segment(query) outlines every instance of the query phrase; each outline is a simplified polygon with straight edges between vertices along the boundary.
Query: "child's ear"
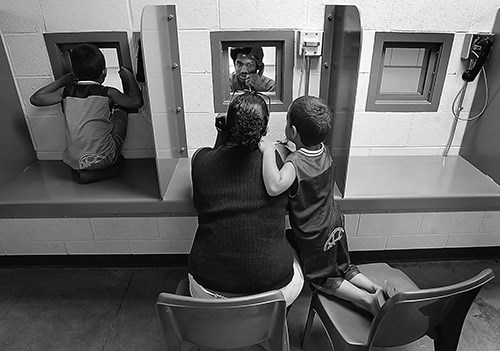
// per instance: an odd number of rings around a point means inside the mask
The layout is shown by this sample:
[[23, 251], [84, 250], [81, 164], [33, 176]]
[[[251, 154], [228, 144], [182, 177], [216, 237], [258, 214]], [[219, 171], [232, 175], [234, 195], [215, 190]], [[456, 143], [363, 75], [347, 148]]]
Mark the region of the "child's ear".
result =
[[291, 135], [294, 139], [295, 138], [298, 136], [298, 132], [295, 126], [293, 124], [291, 127]]
[[105, 79], [107, 75], [107, 68], [106, 68], [102, 71], [101, 76], [104, 80]]

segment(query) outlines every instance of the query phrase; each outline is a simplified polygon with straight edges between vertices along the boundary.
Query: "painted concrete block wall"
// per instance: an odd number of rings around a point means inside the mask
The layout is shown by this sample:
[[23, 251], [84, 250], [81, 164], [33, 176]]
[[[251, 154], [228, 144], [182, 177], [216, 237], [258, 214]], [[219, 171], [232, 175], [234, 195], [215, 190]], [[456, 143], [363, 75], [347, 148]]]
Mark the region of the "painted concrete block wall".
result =
[[[460, 76], [464, 66], [460, 58], [461, 47], [466, 33], [491, 31], [499, 5], [498, 0], [463, 0], [456, 4], [445, 0], [424, 0], [417, 2], [409, 0], [339, 0], [332, 3], [343, 5], [356, 5], [360, 11], [363, 30], [362, 52], [352, 142], [351, 155], [437, 155], [442, 153], [452, 125], [451, 104], [462, 84]], [[215, 30], [308, 29], [321, 30], [323, 26], [324, 6], [331, 3], [323, 0], [269, 1], [244, 0], [237, 2], [226, 0], [161, 1], [157, 0], [113, 0], [105, 2], [95, 0], [82, 2], [59, 0], [3, 0], [0, 6], [0, 31], [6, 43], [11, 64], [35, 148], [40, 159], [59, 159], [64, 146], [61, 108], [33, 108], [27, 101], [32, 92], [53, 79], [42, 34], [49, 32], [88, 31], [126, 31], [131, 34], [139, 31], [142, 10], [145, 5], [175, 4], [178, 17], [179, 39], [188, 146], [190, 154], [199, 147], [212, 144], [215, 137], [211, 74], [209, 32]], [[455, 33], [455, 38], [439, 110], [432, 113], [388, 113], [366, 112], [365, 108], [375, 31], [436, 32]], [[130, 125], [124, 153], [128, 157], [153, 157], [155, 149], [151, 124], [149, 118], [141, 113], [130, 115]], [[269, 139], [280, 139], [283, 135], [285, 113], [272, 113], [269, 131]], [[305, 90], [299, 86], [302, 67], [300, 57], [295, 56], [293, 97], [298, 97]], [[319, 94], [320, 60], [314, 60], [312, 67], [310, 95]], [[465, 123], [460, 122], [450, 154], [456, 154], [463, 134]], [[474, 83], [470, 85], [461, 116], [467, 117], [475, 88]]]
[[86, 218], [34, 219], [0, 219], [0, 255], [84, 255], [107, 254], [182, 254], [189, 253], [197, 224], [196, 218], [192, 217], [136, 217], [132, 218]]
[[[378, 9], [370, 14], [366, 6], [360, 6], [361, 18], [363, 29], [363, 41], [353, 134], [351, 155], [441, 155], [450, 134], [453, 117], [451, 110], [452, 101], [462, 86], [461, 74], [465, 68], [464, 62], [459, 58], [466, 32], [490, 32], [500, 4], [496, 1], [465, 1], [452, 5], [443, 1], [431, 1], [427, 0], [415, 2], [400, 0], [394, 1], [379, 1], [375, 2]], [[455, 36], [440, 104], [437, 112], [427, 113], [388, 113], [366, 112], [365, 108], [375, 33], [378, 31], [431, 32], [441, 32], [454, 33]], [[459, 121], [450, 154], [457, 154], [465, 127], [465, 122]], [[468, 117], [477, 79], [468, 88], [461, 117]], [[384, 12], [388, 14], [383, 21], [376, 21]]]
[[500, 212], [460, 212], [404, 213], [364, 214], [346, 214], [346, 226], [350, 249], [354, 251], [377, 250], [423, 249], [436, 248], [451, 248], [496, 246], [500, 245]]
[[[0, 219], [0, 255], [74, 255], [107, 254], [189, 254], [198, 220], [194, 217], [117, 217], [115, 218], [71, 218], [49, 219]], [[351, 251], [360, 251], [476, 247], [500, 246], [500, 212], [456, 212], [438, 213], [414, 213], [346, 214], [346, 230]]]
[[[29, 97], [34, 91], [53, 80], [52, 72], [42, 33], [84, 31], [128, 31], [132, 42], [132, 33], [139, 31], [142, 9], [145, 5], [162, 4], [175, 4], [178, 18], [180, 54], [188, 146], [190, 153], [202, 146], [212, 145], [215, 138], [209, 35], [214, 30], [284, 29], [289, 30], [322, 30], [325, 4], [356, 5], [360, 11], [363, 30], [362, 52], [352, 142], [352, 155], [433, 155], [442, 153], [452, 124], [451, 103], [461, 86], [461, 73], [464, 68], [459, 56], [465, 33], [487, 32], [491, 30], [499, 5], [498, 0], [463, 0], [455, 4], [445, 0], [341, 0], [326, 2], [322, 0], [269, 1], [249, 0], [234, 1], [228, 0], [112, 0], [108, 1], [26, 0], [1, 0], [0, 5], [0, 33], [4, 41], [35, 149], [40, 159], [60, 159], [65, 145], [60, 107], [35, 108], [29, 104]], [[189, 253], [196, 225], [196, 217], [146, 217], [142, 218], [120, 218], [0, 219], [0, 255], [61, 254], [116, 254]], [[374, 37], [377, 31], [436, 32], [454, 33], [455, 37], [439, 111], [434, 113], [382, 113], [366, 112], [365, 107]], [[455, 212], [450, 213], [366, 214], [347, 214], [347, 224], [350, 247], [353, 251], [422, 248], [500, 246], [500, 212]], [[151, 157], [156, 153], [150, 119], [140, 113], [129, 116], [129, 130], [124, 152], [127, 157]], [[268, 138], [277, 140], [283, 137], [285, 113], [272, 113]], [[310, 95], [319, 95], [320, 60], [314, 60], [312, 66]], [[294, 97], [301, 95], [305, 88], [300, 87], [301, 63], [297, 55], [293, 73]], [[475, 87], [472, 83], [468, 91], [462, 116], [467, 117]], [[460, 123], [451, 153], [456, 153], [465, 125]]]

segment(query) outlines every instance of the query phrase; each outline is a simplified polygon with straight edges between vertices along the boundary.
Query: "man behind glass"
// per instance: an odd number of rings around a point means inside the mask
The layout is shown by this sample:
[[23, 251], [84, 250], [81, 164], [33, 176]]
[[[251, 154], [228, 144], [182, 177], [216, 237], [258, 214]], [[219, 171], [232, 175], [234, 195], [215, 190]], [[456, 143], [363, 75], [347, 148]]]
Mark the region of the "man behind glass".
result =
[[235, 71], [230, 75], [229, 82], [231, 91], [242, 90], [251, 90], [263, 92], [271, 92], [275, 90], [275, 82], [274, 80], [263, 75], [264, 67], [263, 58], [264, 54], [262, 48], [259, 46], [254, 46], [250, 47], [239, 47], [231, 48], [230, 55], [234, 63]]

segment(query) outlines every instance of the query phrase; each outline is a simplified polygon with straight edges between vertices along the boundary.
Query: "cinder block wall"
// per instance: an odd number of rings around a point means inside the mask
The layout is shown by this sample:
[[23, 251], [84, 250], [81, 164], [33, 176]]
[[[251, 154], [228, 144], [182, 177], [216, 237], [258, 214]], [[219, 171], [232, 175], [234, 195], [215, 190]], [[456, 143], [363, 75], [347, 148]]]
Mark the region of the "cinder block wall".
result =
[[[340, 0], [333, 3], [356, 5], [360, 11], [363, 30], [362, 52], [352, 142], [351, 155], [440, 155], [444, 149], [452, 123], [451, 104], [462, 84], [460, 76], [464, 68], [459, 55], [466, 32], [490, 32], [499, 6], [498, 0], [463, 0], [457, 5], [445, 0], [424, 0], [416, 2], [409, 0]], [[142, 9], [149, 4], [175, 4], [178, 16], [179, 35], [183, 90], [186, 115], [188, 148], [191, 153], [199, 147], [212, 144], [214, 139], [212, 85], [209, 34], [213, 30], [306, 29], [322, 30], [325, 2], [320, 0], [299, 0], [288, 2], [277, 0], [264, 1], [244, 0], [236, 2], [229, 0], [156, 1], [152, 0], [111, 0], [107, 2], [92, 0], [82, 2], [59, 0], [3, 0], [0, 5], [0, 31], [5, 43], [34, 146], [40, 159], [59, 159], [65, 146], [60, 107], [34, 108], [28, 101], [30, 94], [53, 78], [42, 34], [50, 32], [99, 31], [126, 31], [130, 33], [139, 31]], [[432, 113], [387, 113], [365, 112], [365, 106], [375, 31], [445, 32], [456, 34], [439, 110]], [[154, 145], [150, 121], [141, 114], [131, 115], [125, 150], [126, 157], [153, 157]], [[283, 137], [284, 113], [274, 113], [271, 119], [269, 138]], [[319, 94], [319, 60], [313, 61], [310, 94]], [[300, 94], [299, 87], [301, 63], [298, 55], [295, 59], [294, 80], [294, 98]], [[459, 123], [451, 154], [456, 154], [463, 134], [465, 123]], [[475, 86], [470, 84], [462, 115], [466, 117], [471, 104]]]
[[[114, 218], [4, 219], [0, 219], [0, 255], [69, 255], [108, 254], [189, 254], [197, 223], [196, 217], [145, 217], [123, 218]], [[346, 214], [346, 224], [349, 246], [352, 251], [414, 249], [476, 247], [491, 246], [500, 246], [500, 212], [489, 212], [412, 213], [354, 214]]]
[[111, 254], [182, 254], [189, 253], [198, 220], [194, 217], [142, 217], [120, 218], [58, 218], [36, 219], [0, 219], [0, 255], [62, 255]]
[[[451, 103], [461, 86], [461, 73], [464, 68], [459, 56], [466, 33], [490, 32], [499, 6], [498, 0], [464, 0], [457, 4], [444, 0], [350, 0], [338, 0], [330, 3], [356, 5], [360, 11], [363, 30], [362, 52], [352, 140], [351, 155], [440, 155], [444, 149], [452, 122]], [[56, 107], [35, 108], [29, 104], [29, 96], [36, 90], [53, 79], [43, 36], [47, 32], [102, 31], [126, 31], [130, 33], [139, 31], [142, 7], [152, 4], [175, 4], [178, 17], [179, 39], [188, 146], [191, 153], [199, 147], [211, 145], [215, 139], [209, 34], [213, 30], [305, 29], [322, 30], [325, 2], [320, 0], [268, 1], [195, 0], [185, 1], [134, 0], [84, 1], [50, 0], [1, 0], [0, 5], [0, 29], [34, 146], [40, 159], [59, 159], [64, 146], [61, 111]], [[125, 254], [188, 253], [196, 226], [196, 217], [126, 218], [106, 218], [0, 219], [0, 255], [66, 254]], [[385, 113], [365, 112], [365, 106], [375, 31], [443, 32], [454, 33], [455, 38], [439, 110], [433, 113]], [[447, 213], [347, 214], [347, 225], [350, 247], [354, 251], [395, 249], [494, 246], [500, 246], [500, 212], [455, 212]], [[125, 151], [126, 157], [146, 157], [154, 154], [152, 127], [141, 114], [131, 115]], [[277, 139], [283, 136], [285, 113], [272, 113], [269, 138]], [[319, 94], [319, 63], [316, 59], [312, 66], [310, 94]], [[298, 96], [301, 65], [299, 58], [295, 56], [294, 81], [294, 97]], [[457, 154], [465, 125], [460, 122], [450, 154]], [[470, 84], [462, 116], [467, 116], [475, 88]]]

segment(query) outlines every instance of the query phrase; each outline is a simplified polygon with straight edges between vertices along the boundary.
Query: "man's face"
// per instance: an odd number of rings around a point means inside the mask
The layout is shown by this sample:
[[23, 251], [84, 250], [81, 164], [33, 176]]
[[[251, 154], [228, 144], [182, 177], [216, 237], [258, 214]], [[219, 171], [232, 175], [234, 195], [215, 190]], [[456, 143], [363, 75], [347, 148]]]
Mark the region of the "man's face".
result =
[[235, 64], [235, 68], [236, 74], [239, 80], [243, 82], [245, 81], [247, 75], [251, 73], [256, 73], [257, 71], [257, 66], [255, 61], [247, 55], [239, 53], [234, 63]]

